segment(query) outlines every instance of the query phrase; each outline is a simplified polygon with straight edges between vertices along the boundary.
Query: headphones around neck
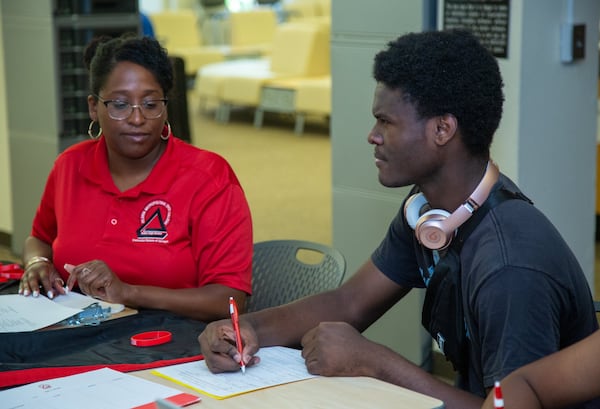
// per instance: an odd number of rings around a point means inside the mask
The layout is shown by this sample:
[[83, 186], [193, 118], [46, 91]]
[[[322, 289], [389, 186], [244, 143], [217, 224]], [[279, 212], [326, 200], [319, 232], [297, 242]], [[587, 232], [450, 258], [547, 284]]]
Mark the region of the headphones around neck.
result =
[[423, 193], [412, 194], [407, 200], [404, 207], [404, 213], [406, 221], [413, 230], [418, 241], [424, 246], [433, 250], [440, 250], [449, 246], [456, 231], [485, 201], [488, 197], [492, 188], [499, 178], [499, 168], [491, 159], [487, 164], [484, 176], [469, 198], [452, 213], [442, 209], [434, 209], [428, 210], [421, 214], [429, 205]]

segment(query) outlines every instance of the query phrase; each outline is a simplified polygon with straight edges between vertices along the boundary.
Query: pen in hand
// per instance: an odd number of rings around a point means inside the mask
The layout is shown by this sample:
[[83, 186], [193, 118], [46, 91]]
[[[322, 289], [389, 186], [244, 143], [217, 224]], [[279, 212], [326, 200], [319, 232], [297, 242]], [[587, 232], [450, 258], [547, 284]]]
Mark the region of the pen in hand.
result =
[[233, 328], [236, 336], [236, 346], [240, 355], [240, 364], [242, 373], [245, 373], [245, 364], [242, 355], [243, 347], [240, 329], [239, 322], [239, 316], [238, 312], [237, 305], [233, 297], [229, 297], [229, 308], [232, 321]]

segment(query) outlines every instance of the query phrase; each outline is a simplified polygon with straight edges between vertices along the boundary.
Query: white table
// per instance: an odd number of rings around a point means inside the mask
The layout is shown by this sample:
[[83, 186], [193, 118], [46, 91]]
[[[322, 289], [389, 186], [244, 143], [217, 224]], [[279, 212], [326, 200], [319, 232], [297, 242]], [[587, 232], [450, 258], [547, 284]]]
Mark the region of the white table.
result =
[[130, 373], [131, 374], [187, 392], [199, 395], [203, 400], [199, 403], [188, 406], [188, 408], [209, 409], [244, 409], [259, 408], [296, 409], [300, 408], [307, 409], [317, 408], [324, 409], [392, 409], [435, 409], [444, 407], [443, 402], [437, 399], [372, 378], [364, 377], [319, 377], [264, 389], [220, 400], [199, 393], [193, 390], [151, 374], [149, 370]]

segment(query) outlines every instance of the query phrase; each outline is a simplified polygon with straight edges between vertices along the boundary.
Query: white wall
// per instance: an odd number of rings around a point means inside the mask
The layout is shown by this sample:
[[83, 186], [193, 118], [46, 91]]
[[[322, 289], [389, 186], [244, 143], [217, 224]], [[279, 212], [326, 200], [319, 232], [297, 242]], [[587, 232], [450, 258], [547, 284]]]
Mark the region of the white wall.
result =
[[6, 91], [3, 58], [4, 53], [3, 42], [2, 22], [1, 9], [0, 10], [0, 232], [11, 233], [13, 229], [12, 220], [11, 190], [10, 175], [10, 162], [8, 140], [7, 111]]
[[[504, 116], [492, 146], [492, 154], [504, 172], [513, 179], [557, 227], [575, 254], [583, 268], [590, 284], [594, 289], [595, 180], [597, 125], [598, 37], [598, 21], [600, 17], [600, 2], [596, 0], [512, 0], [511, 4], [509, 57], [499, 61], [505, 84]], [[571, 12], [575, 23], [586, 23], [586, 59], [568, 64], [560, 62], [560, 28]]]
[[[364, 261], [368, 259], [386, 233], [389, 223], [397, 212], [407, 188], [391, 189], [381, 186], [377, 177], [377, 170], [373, 164], [373, 149], [367, 142], [367, 135], [373, 124], [371, 107], [375, 85], [372, 75], [373, 57], [390, 41], [399, 35], [412, 31], [422, 31], [429, 20], [427, 16], [436, 10], [427, 12], [423, 6], [428, 0], [413, 2], [382, 0], [332, 0], [331, 58], [332, 64], [332, 88], [333, 94], [331, 132], [332, 145], [333, 245], [342, 251], [347, 261], [347, 277], [351, 276]], [[431, 348], [431, 340], [419, 323], [423, 292], [413, 291], [365, 332], [366, 336], [395, 350], [417, 365], [427, 366]]]

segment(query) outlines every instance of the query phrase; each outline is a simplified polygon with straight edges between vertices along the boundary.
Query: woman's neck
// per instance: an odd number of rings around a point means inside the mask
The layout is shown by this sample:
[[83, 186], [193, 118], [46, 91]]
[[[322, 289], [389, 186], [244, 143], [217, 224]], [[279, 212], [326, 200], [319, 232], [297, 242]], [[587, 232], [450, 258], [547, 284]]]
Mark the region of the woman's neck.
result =
[[126, 158], [121, 156], [108, 154], [109, 169], [115, 186], [122, 192], [130, 189], [136, 186], [147, 178], [165, 150], [167, 143], [160, 143], [156, 148], [147, 155], [143, 157], [134, 159]]

